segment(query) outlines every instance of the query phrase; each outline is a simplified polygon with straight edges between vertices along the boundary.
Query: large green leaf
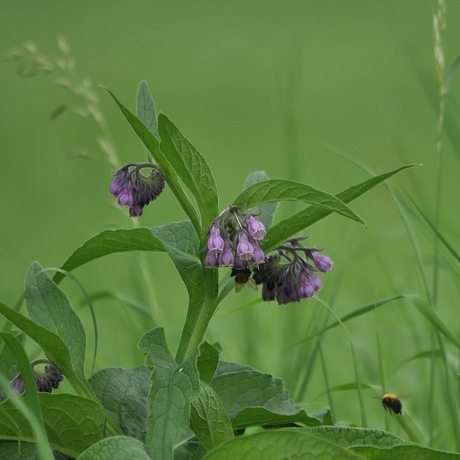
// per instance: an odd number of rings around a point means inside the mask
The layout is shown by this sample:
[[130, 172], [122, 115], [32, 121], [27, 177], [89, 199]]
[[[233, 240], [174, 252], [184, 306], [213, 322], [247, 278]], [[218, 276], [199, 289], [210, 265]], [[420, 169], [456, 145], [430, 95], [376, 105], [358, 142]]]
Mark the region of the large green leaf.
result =
[[389, 433], [383, 431], [357, 428], [331, 427], [319, 427], [315, 428], [308, 428], [277, 430], [259, 433], [230, 440], [205, 456], [205, 460], [213, 460], [233, 458], [249, 458], [253, 460], [270, 458], [283, 459], [297, 458], [308, 459], [326, 458], [397, 459], [413, 460], [426, 459], [447, 460], [460, 458], [459, 454], [439, 451], [404, 441]]
[[272, 203], [282, 201], [300, 201], [318, 206], [332, 212], [336, 212], [342, 215], [360, 223], [364, 223], [345, 203], [338, 198], [325, 192], [322, 192], [302, 183], [288, 180], [278, 179], [272, 179], [256, 183], [244, 190], [235, 200], [233, 204], [236, 206], [241, 206], [245, 208], [251, 208], [268, 203]]
[[177, 172], [173, 168], [164, 154], [161, 152], [159, 142], [155, 136], [149, 130], [139, 118], [132, 114], [118, 99], [110, 90], [107, 90], [114, 100], [120, 109], [122, 113], [134, 131], [148, 150], [159, 167], [166, 180], [167, 183], [173, 192], [181, 206], [189, 218], [193, 225], [197, 234], [201, 234], [201, 227], [197, 213], [191, 201], [181, 186]]
[[240, 364], [220, 361], [215, 377], [210, 383], [221, 399], [232, 422], [234, 429], [260, 425], [286, 425], [292, 423], [298, 423], [309, 426], [316, 426], [330, 421], [326, 411], [320, 418], [309, 416], [302, 410], [297, 409], [289, 398], [287, 390], [284, 389], [282, 381], [268, 374], [262, 373], [252, 368]]
[[156, 328], [144, 334], [139, 343], [139, 349], [147, 354], [146, 364], [155, 366], [152, 376], [151, 388], [148, 398], [148, 412], [146, 442], [146, 450], [152, 458], [173, 459], [173, 446], [189, 426], [190, 412], [190, 402], [199, 394], [199, 378], [196, 366], [196, 357], [191, 357], [179, 366], [169, 352], [165, 339], [163, 328]]
[[[62, 266], [61, 269], [69, 272], [95, 259], [112, 254], [123, 252], [138, 251], [165, 252], [164, 243], [181, 251], [186, 252], [197, 257], [199, 252], [199, 241], [191, 223], [189, 221], [172, 223], [150, 229], [146, 228], [109, 230], [101, 232], [90, 239], [81, 246], [75, 250]], [[53, 278], [54, 282], [58, 283], [66, 276], [62, 273], [58, 271]]]
[[[75, 250], [62, 266], [62, 270], [69, 272], [95, 259], [111, 254], [132, 251], [164, 251], [162, 244], [152, 233], [152, 231], [146, 228], [139, 228], [137, 229], [126, 229], [110, 230], [104, 231], [96, 235]], [[66, 276], [62, 273], [58, 272], [53, 279], [57, 284]]]
[[72, 367], [78, 375], [84, 376], [84, 369], [86, 346], [86, 335], [82, 323], [65, 295], [49, 277], [38, 263], [32, 263], [27, 272], [25, 281], [26, 287], [26, 303], [29, 316], [35, 323], [43, 327], [60, 338], [69, 352]]
[[143, 444], [135, 438], [123, 436], [117, 436], [115, 437], [107, 438], [100, 441], [92, 446], [79, 456], [78, 460], [142, 460], [151, 460], [151, 457], [147, 453]]
[[345, 448], [337, 446], [314, 436], [309, 436], [301, 431], [285, 430], [274, 430], [257, 433], [252, 435], [235, 438], [227, 442], [208, 454], [204, 458], [208, 460], [248, 459], [255, 460], [269, 459], [286, 460], [290, 459], [315, 460], [319, 458], [330, 459], [349, 459], [366, 458], [347, 451]]
[[234, 436], [231, 422], [219, 397], [216, 392], [211, 386], [204, 382], [200, 382], [200, 389], [199, 396], [192, 402], [191, 409], [190, 427], [206, 449], [208, 451], [233, 438]]
[[203, 227], [207, 228], [213, 220], [217, 217], [218, 211], [218, 200], [217, 187], [211, 171], [206, 161], [202, 156], [182, 134], [178, 129], [164, 114], [160, 114], [159, 119], [159, 131], [161, 139], [160, 148], [180, 178], [190, 191], [194, 197], [199, 208]]
[[[48, 439], [52, 447], [57, 450], [73, 457], [77, 457], [83, 451], [103, 437], [105, 417], [103, 412], [96, 403], [86, 398], [68, 394], [59, 394], [53, 395], [46, 393], [38, 393], [43, 419]], [[28, 422], [10, 400], [6, 400], [0, 406], [0, 438], [28, 442], [36, 442], [35, 437]], [[27, 402], [27, 392], [20, 397]]]
[[[263, 249], [268, 252], [295, 235], [331, 214], [334, 210], [323, 207], [315, 206], [311, 206], [280, 222], [269, 229], [264, 239]], [[355, 185], [335, 196], [344, 203], [349, 203], [356, 199], [399, 172], [409, 169], [420, 165], [407, 165], [383, 174], [379, 175], [359, 184]]]
[[102, 370], [94, 374], [88, 381], [94, 392], [112, 419], [122, 430], [124, 434], [138, 439], [145, 442], [147, 411], [147, 399], [150, 386], [150, 380], [151, 372], [146, 365], [134, 369], [108, 368]]

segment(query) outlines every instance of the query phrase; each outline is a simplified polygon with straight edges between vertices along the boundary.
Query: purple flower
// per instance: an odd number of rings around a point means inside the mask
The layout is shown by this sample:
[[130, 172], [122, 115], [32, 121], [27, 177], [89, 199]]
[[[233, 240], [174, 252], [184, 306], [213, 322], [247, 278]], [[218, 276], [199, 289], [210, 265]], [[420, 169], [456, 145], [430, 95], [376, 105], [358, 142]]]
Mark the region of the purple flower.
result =
[[219, 262], [218, 255], [214, 253], [208, 252], [205, 257], [205, 266], [209, 268], [214, 268], [219, 266]]
[[220, 234], [220, 230], [218, 225], [213, 225], [210, 229], [210, 235], [209, 239], [207, 243], [208, 253], [216, 255], [223, 252], [225, 243], [223, 239]]
[[[127, 164], [115, 173], [116, 177], [112, 182], [110, 186], [110, 192], [113, 196], [118, 197], [118, 202], [120, 206], [125, 206], [129, 207], [129, 215], [132, 217], [138, 217], [142, 215], [144, 207], [157, 198], [163, 191], [165, 184], [164, 177], [160, 171], [156, 169], [155, 165], [147, 163], [141, 164]], [[143, 168], [150, 168], [150, 173], [146, 176], [141, 173]]]
[[[31, 363], [31, 364], [36, 385], [37, 391], [42, 392], [46, 392], [51, 393], [53, 389], [57, 389], [60, 383], [64, 378], [63, 374], [54, 366], [50, 364], [46, 365], [43, 372], [36, 371], [34, 367], [34, 363], [37, 364], [44, 361], [42, 360], [38, 360]], [[21, 394], [25, 392], [25, 386], [23, 380], [21, 372], [11, 381], [11, 385], [13, 389], [17, 394]]]
[[246, 215], [246, 220], [248, 231], [250, 236], [256, 240], [261, 240], [265, 237], [266, 231], [264, 225], [253, 216], [251, 215]]
[[259, 264], [265, 262], [265, 255], [263, 251], [257, 242], [255, 242], [254, 245], [254, 249], [253, 256], [251, 259], [251, 263], [258, 265]]
[[128, 174], [128, 168], [125, 166], [119, 170], [115, 173], [116, 177], [115, 178], [110, 185], [110, 192], [113, 196], [118, 197], [122, 190], [122, 188], [121, 187], [124, 181]]
[[226, 239], [224, 243], [224, 249], [222, 253], [218, 255], [219, 261], [219, 266], [233, 266], [234, 262], [234, 256], [232, 251], [230, 247], [230, 243], [228, 239]]
[[238, 239], [239, 243], [236, 250], [237, 254], [242, 261], [250, 261], [252, 258], [254, 254], [254, 247], [249, 241], [247, 236], [244, 232], [240, 232], [238, 235]]
[[321, 277], [320, 279], [316, 274], [312, 274], [309, 281], [310, 281], [310, 283], [313, 287], [315, 291], [317, 291], [323, 288]]
[[134, 203], [130, 206], [129, 211], [130, 218], [131, 217], [138, 217], [142, 216], [143, 212], [143, 206], [142, 206], [138, 203]]
[[120, 206], [126, 206], [131, 207], [134, 203], [133, 187], [131, 182], [129, 182], [124, 186], [122, 187], [120, 192], [118, 196], [118, 202]]
[[302, 275], [301, 276], [298, 288], [298, 293], [300, 298], [312, 298], [315, 292], [315, 289], [313, 285], [309, 279], [306, 276]]
[[326, 273], [332, 268], [333, 264], [332, 260], [327, 256], [323, 255], [316, 251], [312, 251], [312, 257], [314, 261], [316, 268], [320, 271], [324, 273]]

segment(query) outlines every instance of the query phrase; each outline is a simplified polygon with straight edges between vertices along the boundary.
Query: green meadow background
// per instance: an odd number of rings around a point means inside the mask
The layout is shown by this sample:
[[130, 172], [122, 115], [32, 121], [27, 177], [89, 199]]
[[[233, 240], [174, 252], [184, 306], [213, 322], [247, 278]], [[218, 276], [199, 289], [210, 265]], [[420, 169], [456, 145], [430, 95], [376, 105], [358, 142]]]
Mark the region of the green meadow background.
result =
[[[101, 84], [109, 89], [133, 111], [138, 83], [146, 79], [156, 104], [206, 158], [216, 178], [223, 210], [239, 194], [249, 173], [262, 169], [272, 178], [287, 178], [336, 194], [375, 175], [409, 164], [424, 165], [399, 174], [350, 205], [367, 222], [365, 227], [335, 215], [309, 229], [309, 244], [320, 247], [334, 260], [334, 270], [322, 276], [324, 288], [315, 300], [282, 306], [257, 302], [261, 295], [249, 289], [228, 295], [212, 321], [206, 340], [222, 343], [222, 359], [241, 362], [283, 379], [295, 403], [311, 412], [330, 405], [336, 424], [381, 428], [434, 447], [459, 451], [459, 353], [406, 297], [387, 303], [318, 336], [318, 332], [336, 320], [325, 304], [339, 317], [394, 296], [416, 295], [425, 299], [455, 335], [460, 334], [459, 308], [460, 76], [455, 76], [445, 100], [441, 155], [437, 154], [439, 91], [435, 68], [433, 17], [438, 3], [426, 0], [274, 1], [119, 1], [29, 1], [0, 3], [0, 52], [4, 56], [30, 42], [51, 60], [60, 55], [56, 38], [62, 35], [69, 44], [77, 79], [91, 81], [121, 164], [145, 161], [144, 149]], [[30, 263], [36, 259], [43, 267], [59, 267], [78, 246], [104, 229], [159, 225], [186, 218], [168, 190], [146, 209], [139, 222], [129, 219], [127, 209], [119, 210], [108, 192], [112, 169], [98, 144], [102, 129], [94, 120], [73, 114], [82, 99], [56, 84], [59, 72], [22, 78], [28, 69], [19, 61], [0, 62], [1, 101], [0, 300], [12, 308], [23, 292], [23, 278]], [[166, 254], [130, 253], [109, 256], [77, 269], [74, 274], [93, 298], [99, 331], [99, 346], [95, 370], [110, 366], [133, 367], [144, 361], [136, 345], [142, 333], [158, 324], [164, 327], [172, 353], [176, 351], [187, 307], [187, 293]], [[460, 53], [460, 2], [448, 1], [444, 45], [446, 72]], [[95, 346], [91, 318], [80, 289], [68, 278], [61, 285], [86, 325], [90, 352]], [[403, 417], [386, 415], [378, 399], [386, 391], [403, 397]], [[450, 246], [440, 242], [413, 205], [414, 202]], [[297, 204], [280, 205], [277, 220], [301, 208]], [[42, 355], [31, 342], [27, 346], [31, 360]], [[67, 107], [59, 117], [50, 117], [58, 107]], [[149, 318], [139, 313], [136, 306], [149, 310]], [[362, 383], [362, 405], [356, 388]]]

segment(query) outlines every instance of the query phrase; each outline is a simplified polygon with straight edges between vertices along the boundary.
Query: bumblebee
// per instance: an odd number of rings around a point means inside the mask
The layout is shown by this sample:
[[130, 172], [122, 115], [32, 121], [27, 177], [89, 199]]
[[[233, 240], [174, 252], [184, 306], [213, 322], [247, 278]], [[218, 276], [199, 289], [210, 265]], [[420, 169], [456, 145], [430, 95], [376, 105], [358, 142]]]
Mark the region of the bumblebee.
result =
[[241, 269], [237, 269], [236, 270], [234, 266], [232, 269], [231, 276], [235, 278], [235, 288], [236, 292], [241, 292], [242, 288], [246, 285], [252, 289], [257, 290], [257, 286], [251, 278], [251, 271], [246, 268]]
[[383, 408], [386, 410], [391, 414], [392, 412], [396, 414], [402, 415], [402, 404], [401, 402], [395, 395], [391, 394], [386, 394], [381, 398]]

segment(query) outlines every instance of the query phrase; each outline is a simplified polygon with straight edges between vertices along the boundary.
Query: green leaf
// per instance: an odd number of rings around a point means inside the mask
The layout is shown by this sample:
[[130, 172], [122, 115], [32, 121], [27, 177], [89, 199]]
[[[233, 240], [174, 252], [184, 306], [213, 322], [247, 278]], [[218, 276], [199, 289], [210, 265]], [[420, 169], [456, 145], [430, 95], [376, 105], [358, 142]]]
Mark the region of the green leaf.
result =
[[206, 229], [217, 216], [218, 212], [218, 200], [217, 187], [214, 178], [210, 169], [204, 158], [182, 134], [178, 129], [164, 114], [160, 114], [159, 119], [159, 129], [161, 140], [161, 151], [163, 152], [175, 171], [194, 197], [199, 208], [203, 227]]
[[290, 459], [294, 458], [306, 460], [310, 459], [314, 460], [320, 458], [331, 459], [362, 458], [348, 451], [342, 447], [336, 446], [319, 438], [307, 434], [300, 430], [273, 430], [236, 438], [227, 442], [204, 457], [207, 460], [217, 460], [240, 459], [247, 458], [252, 460], [273, 459]]
[[138, 440], [130, 437], [120, 436], [107, 438], [100, 441], [92, 446], [79, 456], [78, 460], [128, 460], [151, 460], [151, 457], [147, 453], [142, 443]]
[[148, 85], [146, 81], [142, 80], [139, 85], [137, 94], [136, 103], [136, 113], [137, 117], [148, 129], [156, 138], [159, 142], [160, 139], [158, 129], [158, 122], [154, 102], [152, 97], [150, 93]]
[[139, 349], [147, 354], [146, 363], [156, 367], [152, 375], [152, 382], [148, 399], [148, 412], [146, 442], [146, 450], [152, 458], [173, 459], [173, 446], [188, 427], [190, 416], [190, 402], [199, 394], [199, 378], [196, 366], [196, 357], [191, 357], [179, 366], [169, 352], [166, 343], [163, 328], [156, 328], [144, 334], [139, 343]]
[[[276, 212], [279, 202], [275, 202], [273, 203], [267, 203], [259, 205], [247, 210], [248, 213], [258, 215], [258, 220], [263, 223], [267, 231], [270, 228], [273, 222], [274, 215]], [[264, 181], [269, 180], [269, 177], [262, 171], [258, 171], [250, 174], [247, 178], [244, 187], [246, 189], [251, 186], [257, 183]]]
[[230, 440], [204, 457], [208, 460], [214, 460], [232, 458], [249, 458], [253, 460], [269, 458], [283, 459], [294, 458], [310, 459], [323, 458], [334, 458], [393, 459], [400, 458], [412, 460], [429, 459], [443, 460], [460, 458], [459, 454], [439, 451], [404, 441], [397, 437], [385, 431], [356, 428], [332, 427], [318, 427], [316, 428], [305, 428], [267, 431]]
[[190, 427], [206, 449], [208, 451], [219, 446], [223, 443], [234, 437], [232, 424], [219, 397], [213, 388], [205, 382], [200, 382], [200, 389], [198, 398], [193, 401], [191, 407], [191, 412]]
[[216, 347], [212, 345], [207, 342], [203, 342], [199, 348], [199, 355], [197, 359], [197, 366], [200, 376], [200, 380], [207, 383], [210, 383], [214, 375], [218, 365], [219, 361], [219, 351]]
[[150, 380], [151, 372], [146, 365], [134, 369], [108, 368], [102, 370], [94, 374], [88, 381], [94, 392], [112, 419], [122, 430], [124, 434], [138, 439], [144, 442], [145, 440], [147, 413], [147, 399], [150, 386]]
[[[109, 230], [97, 234], [78, 248], [73, 253], [62, 266], [61, 269], [69, 272], [81, 266], [98, 258], [112, 254], [123, 252], [138, 251], [165, 252], [163, 243], [198, 257], [199, 249], [199, 240], [190, 222], [189, 221], [172, 223], [150, 229], [146, 228]], [[57, 272], [52, 280], [58, 284], [65, 276], [63, 273]]]
[[[95, 259], [111, 254], [132, 251], [154, 251], [163, 252], [164, 248], [160, 241], [152, 234], [152, 231], [146, 228], [140, 228], [136, 229], [127, 229], [109, 230], [101, 232], [90, 239], [81, 246], [77, 248], [62, 266], [61, 269], [69, 272]], [[63, 273], [57, 272], [52, 280], [58, 284], [65, 276]]]
[[[316, 206], [311, 206], [280, 222], [268, 230], [264, 240], [263, 249], [268, 252], [295, 235], [331, 214], [334, 210]], [[366, 181], [351, 187], [335, 196], [342, 202], [347, 204], [366, 193], [379, 184], [401, 171], [419, 166], [420, 165], [408, 165], [374, 177]]]
[[[38, 395], [48, 440], [53, 448], [72, 457], [76, 457], [87, 448], [102, 438], [103, 434], [105, 417], [99, 406], [91, 400], [78, 396], [67, 394], [59, 394], [53, 395], [46, 393], [39, 393]], [[0, 404], [0, 438], [19, 440], [27, 442], [35, 442], [36, 440], [28, 422], [23, 415], [13, 404], [9, 399]], [[27, 392], [20, 397], [27, 402]]]
[[416, 460], [449, 460], [460, 459], [460, 455], [456, 453], [451, 453], [433, 449], [418, 445], [399, 445], [389, 449], [385, 448], [380, 448], [369, 446], [358, 446], [350, 450], [362, 458], [371, 459], [393, 459]]
[[86, 334], [80, 319], [71, 306], [66, 296], [49, 277], [38, 263], [34, 262], [28, 269], [25, 282], [27, 291], [25, 299], [29, 316], [35, 323], [43, 327], [60, 338], [69, 352], [72, 367], [78, 375], [84, 376], [84, 366], [86, 347]]
[[323, 420], [308, 416], [303, 410], [298, 410], [288, 396], [288, 392], [284, 389], [282, 380], [243, 365], [221, 361], [215, 376], [211, 383], [221, 399], [232, 422], [234, 429], [262, 425], [285, 425], [291, 423], [300, 423], [310, 426], [316, 426], [322, 424]]
[[36, 444], [21, 442], [20, 444], [17, 442], [10, 442], [2, 441], [0, 444], [0, 458], [3, 460], [41, 460], [37, 450]]
[[128, 122], [142, 142], [149, 151], [164, 176], [167, 183], [173, 192], [176, 198], [192, 223], [194, 228], [199, 236], [201, 233], [201, 227], [197, 213], [192, 203], [181, 186], [178, 176], [165, 156], [160, 149], [159, 142], [146, 126], [123, 105], [110, 90], [107, 90], [118, 106]]
[[242, 192], [234, 201], [233, 205], [249, 208], [267, 203], [283, 201], [300, 201], [315, 205], [326, 209], [331, 212], [336, 212], [355, 221], [364, 224], [364, 221], [360, 218], [338, 198], [325, 192], [322, 192], [302, 183], [288, 180], [278, 179], [272, 179], [260, 182], [251, 186]]

